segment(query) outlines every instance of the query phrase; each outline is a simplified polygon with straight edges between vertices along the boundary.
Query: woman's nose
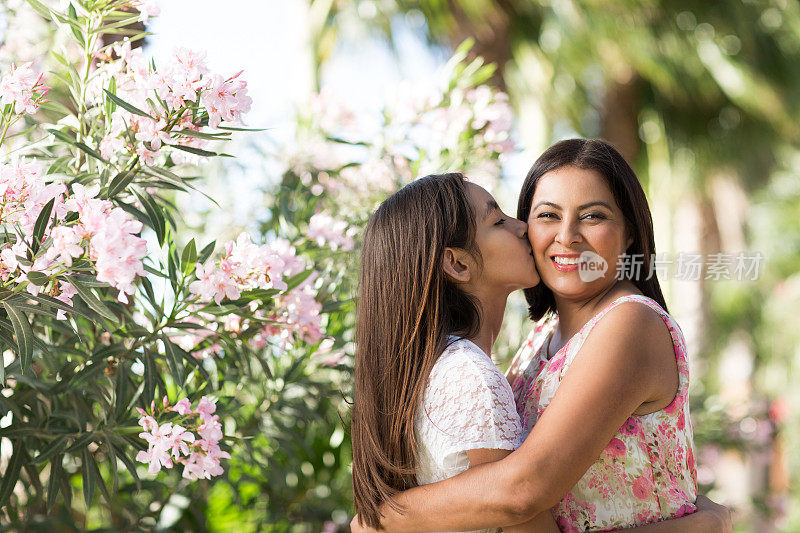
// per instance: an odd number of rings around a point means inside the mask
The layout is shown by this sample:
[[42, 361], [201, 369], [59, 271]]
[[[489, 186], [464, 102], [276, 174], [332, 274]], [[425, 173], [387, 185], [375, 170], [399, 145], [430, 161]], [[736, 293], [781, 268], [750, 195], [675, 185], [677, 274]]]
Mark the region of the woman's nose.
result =
[[577, 225], [568, 219], [564, 218], [556, 236], [556, 241], [565, 246], [569, 245], [580, 240], [580, 235], [577, 229]]

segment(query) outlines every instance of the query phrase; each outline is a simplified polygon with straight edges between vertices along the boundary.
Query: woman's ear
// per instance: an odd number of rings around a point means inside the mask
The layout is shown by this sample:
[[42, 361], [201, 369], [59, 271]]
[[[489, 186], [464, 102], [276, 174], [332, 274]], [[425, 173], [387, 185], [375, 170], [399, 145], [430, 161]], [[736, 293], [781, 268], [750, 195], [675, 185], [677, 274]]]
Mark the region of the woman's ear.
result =
[[468, 255], [465, 251], [457, 248], [445, 247], [442, 263], [442, 268], [447, 275], [455, 281], [464, 283], [469, 281], [471, 277], [471, 273], [467, 259]]

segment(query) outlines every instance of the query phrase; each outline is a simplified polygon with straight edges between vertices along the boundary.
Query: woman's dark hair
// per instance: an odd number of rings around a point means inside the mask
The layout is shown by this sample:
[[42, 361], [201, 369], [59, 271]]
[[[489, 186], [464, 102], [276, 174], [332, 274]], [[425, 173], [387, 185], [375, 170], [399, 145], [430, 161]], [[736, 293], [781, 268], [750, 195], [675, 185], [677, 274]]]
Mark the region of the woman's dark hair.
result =
[[[617, 204], [624, 215], [627, 227], [634, 239], [626, 251], [627, 254], [642, 258], [641, 270], [634, 271], [635, 277], [631, 280], [644, 295], [654, 300], [666, 311], [667, 307], [656, 275], [650, 276], [652, 254], [655, 254], [654, 232], [651, 214], [645, 194], [635, 173], [620, 153], [609, 143], [596, 139], [571, 139], [558, 142], [546, 150], [535, 162], [526, 177], [519, 197], [517, 219], [528, 221], [534, 195], [538, 182], [546, 173], [567, 166], [596, 171], [605, 179]], [[534, 320], [540, 320], [546, 313], [555, 311], [555, 301], [552, 291], [542, 283], [524, 291], [529, 307], [529, 316]]]
[[445, 247], [462, 248], [480, 260], [475, 244], [476, 222], [463, 174], [451, 173], [424, 177], [405, 186], [383, 202], [371, 217], [365, 231], [362, 249], [357, 308], [354, 399], [351, 428], [353, 459], [353, 484], [355, 508], [362, 522], [374, 528], [380, 527], [379, 507], [384, 501], [398, 509], [394, 494], [416, 485], [415, 468], [416, 464], [415, 417], [434, 363], [446, 347], [448, 334], [471, 337], [478, 331], [480, 318], [478, 302], [464, 292], [443, 272], [442, 265]]

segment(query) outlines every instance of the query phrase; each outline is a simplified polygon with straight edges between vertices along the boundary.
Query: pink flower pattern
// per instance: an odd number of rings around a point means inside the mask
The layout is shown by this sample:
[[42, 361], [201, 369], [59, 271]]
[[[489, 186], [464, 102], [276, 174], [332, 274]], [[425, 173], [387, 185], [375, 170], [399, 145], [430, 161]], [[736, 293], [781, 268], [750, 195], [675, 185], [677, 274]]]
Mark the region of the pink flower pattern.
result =
[[595, 462], [567, 495], [554, 507], [554, 514], [561, 531], [611, 531], [683, 516], [695, 512], [694, 502], [697, 493], [696, 468], [688, 400], [689, 368], [684, 337], [677, 322], [652, 299], [637, 295], [627, 295], [615, 300], [593, 318], [548, 361], [544, 346], [559, 321], [557, 316], [546, 317], [537, 324], [515, 357], [509, 373], [516, 403], [523, 427], [523, 434], [527, 436], [554, 396], [560, 383], [593, 327], [610, 309], [626, 301], [637, 301], [655, 310], [668, 326], [675, 350], [679, 374], [679, 387], [673, 402], [662, 410], [644, 415], [633, 415], [626, 421]]

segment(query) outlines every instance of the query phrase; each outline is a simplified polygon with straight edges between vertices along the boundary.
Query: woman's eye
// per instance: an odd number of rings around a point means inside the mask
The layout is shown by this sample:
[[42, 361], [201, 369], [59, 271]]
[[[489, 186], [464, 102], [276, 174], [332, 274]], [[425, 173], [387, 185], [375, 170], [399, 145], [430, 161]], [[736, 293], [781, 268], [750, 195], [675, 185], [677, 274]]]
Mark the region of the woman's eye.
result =
[[549, 212], [545, 212], [538, 215], [537, 214], [537, 218], [556, 218], [556, 215], [553, 213]]
[[589, 213], [582, 218], [586, 219], [597, 220], [602, 220], [606, 218], [604, 215], [597, 213]]

